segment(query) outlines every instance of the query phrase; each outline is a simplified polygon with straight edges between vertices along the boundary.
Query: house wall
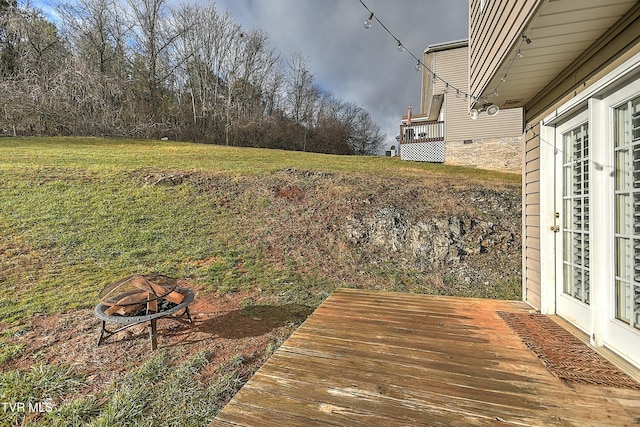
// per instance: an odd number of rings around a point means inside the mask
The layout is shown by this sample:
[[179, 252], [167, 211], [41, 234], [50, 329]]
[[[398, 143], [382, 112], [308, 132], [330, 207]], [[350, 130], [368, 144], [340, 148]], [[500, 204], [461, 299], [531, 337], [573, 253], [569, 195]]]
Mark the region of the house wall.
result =
[[[524, 107], [524, 118], [526, 133], [524, 137], [523, 192], [523, 298], [538, 309], [545, 305], [541, 283], [554, 276], [541, 263], [541, 234], [551, 236], [552, 232], [547, 227], [541, 228], [541, 158], [540, 120], [585, 90], [600, 78], [640, 51], [640, 3], [621, 20], [554, 79]], [[481, 93], [485, 88], [512, 46], [517, 41], [537, 9], [543, 4], [544, 0], [484, 0], [484, 11], [480, 8], [481, 0], [470, 0], [470, 47], [469, 60], [471, 93]], [[553, 208], [551, 203], [543, 203], [546, 207], [544, 212], [545, 224], [552, 223]]]
[[524, 218], [522, 223], [523, 229], [522, 235], [523, 243], [523, 298], [536, 308], [541, 308], [541, 276], [540, 203], [541, 199], [540, 172], [540, 126], [536, 125], [526, 131], [524, 138], [523, 173], [523, 186], [522, 190], [523, 200], [523, 212]]
[[[424, 115], [429, 115], [432, 101], [434, 93], [434, 86], [431, 80], [431, 75], [426, 71], [428, 70], [423, 70], [422, 75], [422, 82], [421, 89], [422, 87], [421, 100], [421, 109], [420, 113]], [[423, 62], [429, 70], [435, 70], [435, 54], [424, 54]], [[429, 118], [432, 120], [437, 120], [437, 118]]]
[[[632, 216], [621, 203], [615, 184], [634, 170], [630, 163], [620, 163], [617, 134], [623, 126], [615, 121], [614, 111], [640, 96], [640, 2], [619, 3], [618, 12], [612, 14], [597, 34], [606, 31], [595, 41], [596, 33], [570, 55], [573, 46], [566, 38], [565, 32], [545, 33], [554, 11], [563, 6], [576, 9], [585, 5], [578, 0], [553, 3], [549, 0], [470, 0], [470, 85], [472, 93], [482, 93], [492, 78], [498, 80], [510, 62], [505, 56], [531, 27], [539, 31], [536, 40], [544, 36], [548, 47], [562, 47], [566, 56], [561, 68], [541, 77], [539, 83], [547, 85], [527, 93], [524, 88], [513, 89], [524, 98], [523, 184], [522, 259], [524, 300], [545, 314], [557, 314], [586, 333], [593, 345], [606, 347], [640, 370], [640, 342], [637, 279], [633, 276], [635, 255], [630, 255], [619, 245], [627, 236], [621, 236], [618, 226]], [[515, 66], [522, 79], [535, 78], [554, 67], [530, 61]], [[565, 136], [577, 126], [588, 126], [588, 137], [568, 148], [563, 145]], [[574, 26], [588, 28], [595, 10], [589, 10], [575, 19]], [[576, 240], [573, 227], [581, 221], [588, 225], [586, 238]], [[576, 217], [572, 197], [580, 197], [584, 188], [588, 188], [588, 198], [578, 205], [581, 213]], [[579, 175], [579, 187], [570, 186], [575, 174]], [[584, 275], [576, 281], [576, 271]], [[480, 2], [485, 5], [484, 14], [480, 9]], [[634, 121], [626, 118], [625, 127]], [[588, 140], [589, 150], [582, 150]]]
[[[451, 89], [447, 90], [445, 83], [438, 79], [435, 85], [435, 93], [445, 93], [444, 107], [445, 111], [444, 119], [445, 123], [445, 142], [449, 142], [469, 140], [476, 140], [522, 136], [522, 109], [513, 109], [500, 111], [498, 115], [491, 117], [482, 113], [475, 122], [468, 116], [469, 106], [463, 94], [458, 98], [456, 90]], [[469, 47], [448, 50], [435, 52], [433, 62], [436, 74], [440, 76], [454, 87], [458, 88], [463, 92], [468, 92]], [[515, 147], [518, 151], [520, 146]]]
[[[540, 296], [545, 292], [542, 288], [544, 281], [553, 281], [553, 271], [543, 272], [545, 261], [541, 259], [541, 233], [553, 234], [545, 227], [541, 228], [540, 193], [540, 154], [541, 148], [540, 131], [540, 122], [543, 117], [552, 114], [564, 104], [581, 93], [591, 88], [594, 83], [640, 51], [640, 5], [620, 21], [628, 25], [624, 28], [616, 26], [594, 45], [598, 49], [590, 49], [585, 52], [562, 74], [566, 77], [559, 77], [525, 107], [525, 119], [527, 129], [532, 129], [525, 136], [525, 156], [523, 174], [523, 293], [525, 300], [537, 308], [542, 308], [544, 313], [553, 310], [550, 301], [554, 297], [549, 295], [549, 302]], [[548, 203], [542, 214], [552, 223], [552, 203]], [[550, 192], [552, 187], [544, 186]], [[578, 76], [582, 77], [577, 80], [573, 80]]]
[[[544, 0], [470, 0], [469, 15], [470, 29], [469, 42], [471, 49], [469, 57], [471, 78], [469, 84], [472, 94], [479, 94], [483, 92], [492, 76], [505, 58], [513, 43], [521, 34], [530, 17]], [[484, 3], [484, 9], [480, 6]]]
[[461, 165], [491, 170], [521, 174], [522, 168], [521, 148], [523, 139], [521, 135], [516, 137], [490, 138], [486, 139], [455, 141], [448, 141], [446, 145], [446, 164], [451, 165]]
[[[522, 127], [522, 109], [513, 109], [501, 111], [498, 115], [491, 117], [483, 113], [474, 121], [468, 116], [469, 104], [464, 94], [469, 92], [468, 72], [469, 68], [469, 48], [466, 43], [457, 42], [453, 47], [437, 47], [432, 51], [427, 51], [424, 56], [424, 64], [440, 78], [434, 82], [426, 69], [423, 73], [421, 114], [428, 114], [432, 108], [431, 101], [435, 95], [444, 96], [443, 108], [444, 112], [446, 156], [446, 164], [471, 166], [486, 169], [521, 173]], [[438, 120], [433, 112], [431, 120]], [[460, 89], [460, 96], [453, 88]], [[452, 87], [447, 88], [445, 81]]]

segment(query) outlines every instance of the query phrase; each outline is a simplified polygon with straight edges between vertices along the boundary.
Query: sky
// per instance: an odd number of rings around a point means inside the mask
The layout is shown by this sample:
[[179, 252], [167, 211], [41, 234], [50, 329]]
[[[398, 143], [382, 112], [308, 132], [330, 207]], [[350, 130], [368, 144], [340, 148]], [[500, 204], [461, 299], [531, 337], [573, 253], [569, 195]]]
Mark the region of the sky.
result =
[[[228, 9], [241, 25], [247, 29], [260, 28], [268, 33], [275, 48], [287, 59], [293, 52], [300, 52], [307, 56], [316, 80], [322, 87], [345, 101], [357, 103], [369, 111], [387, 137], [386, 148], [396, 144], [401, 116], [406, 115], [409, 104], [418, 112], [420, 108], [421, 74], [415, 71], [416, 61], [407, 53], [398, 53], [397, 42], [376, 22], [367, 30], [363, 25], [369, 14], [358, 0], [219, 0], [215, 2], [221, 10]], [[410, 51], [420, 58], [428, 45], [468, 38], [468, 0], [363, 0], [368, 7]]]
[[[385, 150], [396, 143], [401, 117], [406, 114], [410, 104], [417, 113], [420, 108], [421, 74], [415, 71], [416, 62], [407, 52], [399, 54], [396, 42], [376, 21], [368, 31], [363, 25], [369, 14], [359, 0], [217, 0], [216, 4], [219, 10], [228, 10], [246, 30], [258, 28], [268, 32], [273, 46], [286, 61], [296, 51], [308, 57], [311, 70], [316, 80], [323, 88], [343, 100], [361, 105], [368, 111], [387, 136]], [[426, 46], [468, 38], [468, 0], [362, 0], [407, 49], [421, 59]], [[32, 5], [42, 7], [47, 14], [54, 0], [32, 0]], [[208, 0], [172, 0], [169, 4], [190, 3], [211, 4]]]

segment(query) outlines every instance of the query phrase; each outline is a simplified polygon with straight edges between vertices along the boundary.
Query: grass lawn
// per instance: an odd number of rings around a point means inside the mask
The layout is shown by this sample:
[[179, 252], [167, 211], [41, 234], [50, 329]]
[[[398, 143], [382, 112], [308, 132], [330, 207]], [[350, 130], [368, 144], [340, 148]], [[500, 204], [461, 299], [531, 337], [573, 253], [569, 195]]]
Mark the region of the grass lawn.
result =
[[[268, 225], [259, 213], [277, 208], [267, 190], [244, 191], [245, 178], [272, 181], [277, 172], [288, 169], [341, 174], [387, 180], [420, 178], [462, 180], [470, 185], [519, 187], [520, 176], [468, 168], [406, 162], [384, 157], [349, 157], [172, 142], [119, 140], [84, 138], [0, 138], [0, 356], [0, 367], [21, 353], [24, 347], [12, 339], [30, 328], [33, 315], [57, 315], [95, 306], [97, 293], [107, 284], [134, 273], [154, 272], [188, 279], [203, 293], [221, 294], [241, 290], [256, 290], [279, 297], [281, 301], [314, 307], [339, 284], [319, 274], [307, 274], [302, 261], [269, 262], [266, 253], [269, 248], [250, 240], [253, 226], [268, 234]], [[177, 361], [161, 352], [109, 387], [107, 394], [70, 399], [89, 379], [67, 367], [35, 364], [29, 369], [16, 369], [0, 374], [0, 401], [38, 402], [45, 397], [58, 398], [56, 411], [36, 419], [40, 425], [92, 425], [171, 425], [206, 425], [221, 398], [238, 389], [241, 377], [232, 362], [217, 368], [216, 381], [199, 388], [183, 378], [194, 378], [207, 362], [207, 353], [194, 354], [190, 359]], [[194, 415], [174, 418], [158, 409], [172, 400], [180, 402], [178, 413]], [[162, 185], [161, 177], [193, 177], [188, 185]], [[13, 414], [0, 425], [24, 422], [23, 414]], [[198, 412], [193, 401], [211, 402], [210, 411]], [[168, 424], [149, 418], [151, 406]], [[257, 216], [239, 220], [238, 213], [247, 211]], [[201, 175], [209, 179], [203, 185], [192, 185]], [[213, 182], [219, 187], [202, 190]], [[166, 374], [169, 365], [178, 367]]]

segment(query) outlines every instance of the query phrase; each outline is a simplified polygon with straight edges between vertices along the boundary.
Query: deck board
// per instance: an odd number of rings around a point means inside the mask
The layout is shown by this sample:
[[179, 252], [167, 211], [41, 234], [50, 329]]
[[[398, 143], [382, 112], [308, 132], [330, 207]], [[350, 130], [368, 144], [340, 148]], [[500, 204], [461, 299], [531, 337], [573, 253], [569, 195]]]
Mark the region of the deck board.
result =
[[338, 290], [321, 305], [275, 353], [218, 415], [212, 426], [298, 426], [329, 425], [374, 426], [524, 425], [541, 426], [638, 425], [640, 421], [640, 391], [565, 383], [553, 376], [495, 312], [527, 312], [531, 308], [523, 302], [472, 299], [352, 290]]

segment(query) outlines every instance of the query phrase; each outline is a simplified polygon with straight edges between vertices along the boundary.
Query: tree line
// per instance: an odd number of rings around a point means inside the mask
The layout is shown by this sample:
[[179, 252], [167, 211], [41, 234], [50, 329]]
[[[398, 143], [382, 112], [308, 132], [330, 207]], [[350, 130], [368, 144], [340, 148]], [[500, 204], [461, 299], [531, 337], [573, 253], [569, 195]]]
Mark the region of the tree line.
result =
[[245, 30], [228, 11], [221, 11], [213, 4], [170, 7], [165, 0], [60, 0], [54, 8], [58, 18], [53, 23], [39, 9], [17, 4], [17, 0], [0, 0], [0, 136], [21, 135], [64, 135], [148, 138], [167, 138], [218, 144], [299, 150], [340, 154], [377, 154], [385, 137], [368, 112], [360, 106], [343, 100], [321, 87], [315, 80], [307, 56], [296, 52], [287, 59], [282, 59], [263, 30]]

